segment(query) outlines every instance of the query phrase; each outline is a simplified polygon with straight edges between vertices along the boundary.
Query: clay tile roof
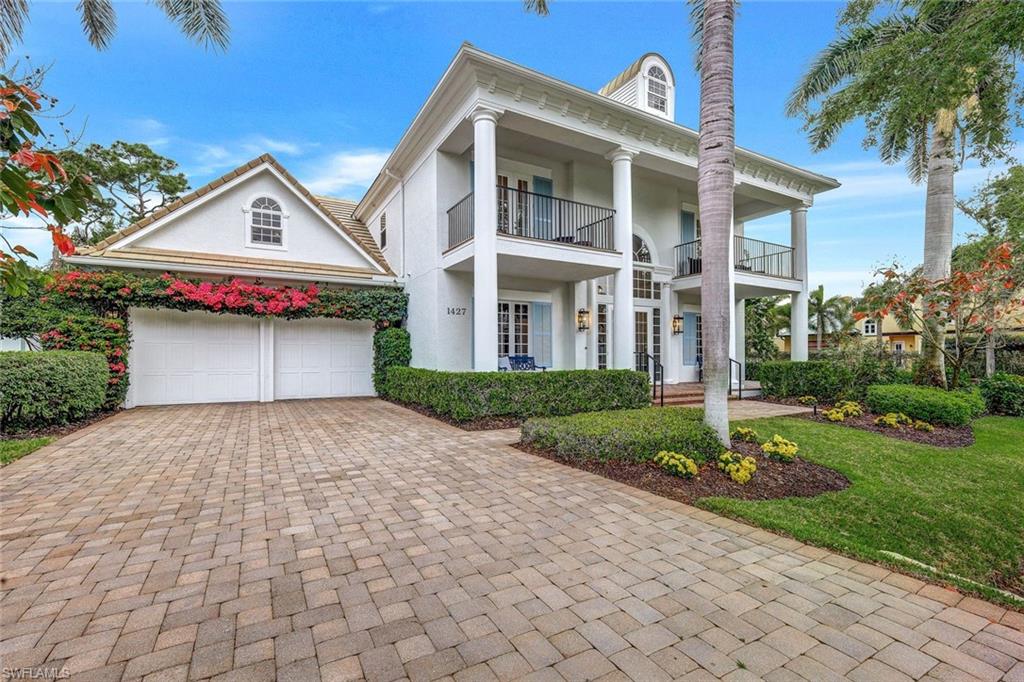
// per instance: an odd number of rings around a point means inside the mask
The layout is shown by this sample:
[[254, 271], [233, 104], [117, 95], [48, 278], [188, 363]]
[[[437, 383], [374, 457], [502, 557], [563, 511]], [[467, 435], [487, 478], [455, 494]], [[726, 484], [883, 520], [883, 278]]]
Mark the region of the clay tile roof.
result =
[[219, 187], [263, 164], [269, 165], [281, 174], [293, 188], [318, 208], [324, 216], [351, 238], [389, 275], [394, 275], [366, 226], [352, 216], [356, 203], [347, 200], [315, 196], [293, 176], [269, 153], [265, 153], [159, 209], [137, 222], [124, 228], [92, 246], [78, 249], [81, 255], [98, 254], [128, 236], [142, 229], [178, 209], [198, 199]]

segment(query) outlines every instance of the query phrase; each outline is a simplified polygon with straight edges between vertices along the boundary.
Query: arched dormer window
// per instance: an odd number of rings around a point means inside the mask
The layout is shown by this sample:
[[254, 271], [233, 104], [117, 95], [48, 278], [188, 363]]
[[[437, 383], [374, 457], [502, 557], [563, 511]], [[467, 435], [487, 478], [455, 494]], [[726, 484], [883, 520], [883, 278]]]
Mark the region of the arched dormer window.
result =
[[281, 205], [275, 200], [266, 196], [257, 198], [251, 202], [249, 214], [250, 242], [252, 245], [281, 247], [284, 243], [283, 211]]
[[668, 114], [668, 83], [666, 73], [660, 66], [652, 65], [647, 72], [647, 103], [649, 108]]

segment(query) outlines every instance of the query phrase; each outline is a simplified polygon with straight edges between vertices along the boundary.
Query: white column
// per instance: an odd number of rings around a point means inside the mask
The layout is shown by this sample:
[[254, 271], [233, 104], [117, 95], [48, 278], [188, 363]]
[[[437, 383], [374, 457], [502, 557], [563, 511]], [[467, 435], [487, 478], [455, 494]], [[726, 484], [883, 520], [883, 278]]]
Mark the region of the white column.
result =
[[613, 206], [615, 210], [614, 225], [614, 246], [622, 255], [622, 265], [615, 275], [613, 296], [615, 303], [612, 322], [613, 352], [611, 366], [615, 369], [631, 369], [635, 366], [634, 351], [635, 346], [633, 298], [632, 219], [631, 163], [637, 152], [621, 147], [607, 155], [613, 166]]
[[473, 182], [474, 198], [473, 202], [474, 236], [474, 271], [473, 366], [476, 371], [497, 371], [497, 271], [496, 258], [497, 238], [496, 151], [496, 124], [499, 113], [490, 109], [481, 108], [474, 111], [471, 117], [474, 129], [474, 173]]
[[578, 326], [578, 310], [583, 309], [590, 310], [588, 303], [589, 293], [588, 295], [589, 283], [586, 279], [570, 284], [574, 306], [570, 316], [570, 327], [573, 340], [573, 362], [571, 369], [585, 369], [587, 365], [587, 346], [590, 330], [579, 331]]
[[587, 309], [590, 311], [591, 323], [590, 329], [586, 332], [586, 362], [585, 367], [588, 369], [598, 369], [598, 338], [597, 334], [598, 326], [598, 281], [595, 277], [587, 282]]
[[809, 294], [807, 240], [807, 206], [800, 206], [791, 210], [791, 244], [793, 248], [793, 276], [800, 282], [801, 290], [791, 295], [791, 318], [790, 323], [791, 345], [791, 360], [803, 361], [808, 359], [808, 308]]
[[[733, 319], [734, 327], [735, 348], [733, 358], [742, 365], [745, 373], [745, 299], [738, 299], [735, 304]], [[742, 377], [734, 377], [737, 384], [742, 381]], [[739, 371], [734, 368], [733, 371]]]

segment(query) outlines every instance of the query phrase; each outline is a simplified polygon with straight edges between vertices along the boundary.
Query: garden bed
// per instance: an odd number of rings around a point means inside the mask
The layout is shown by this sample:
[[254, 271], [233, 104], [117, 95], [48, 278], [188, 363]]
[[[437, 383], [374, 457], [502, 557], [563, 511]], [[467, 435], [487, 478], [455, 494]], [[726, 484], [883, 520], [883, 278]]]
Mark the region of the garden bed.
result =
[[756, 458], [757, 470], [750, 482], [742, 485], [733, 481], [712, 462], [703, 463], [697, 477], [686, 479], [670, 474], [652, 461], [600, 460], [564, 458], [551, 451], [532, 447], [520, 443], [515, 445], [520, 450], [608, 478], [654, 494], [691, 505], [700, 498], [725, 497], [748, 500], [765, 500], [792, 497], [812, 497], [828, 492], [843, 490], [849, 486], [849, 480], [838, 471], [798, 458], [790, 463], [782, 463], [762, 456], [758, 444], [734, 443], [733, 451]]
[[933, 425], [934, 430], [930, 432], [917, 430], [910, 426], [905, 426], [898, 428], [877, 425], [873, 422], [879, 415], [867, 413], [860, 416], [846, 417], [843, 422], [834, 422], [830, 421], [822, 415], [822, 407], [819, 406], [817, 414], [807, 413], [798, 416], [821, 423], [843, 426], [874, 432], [889, 437], [938, 447], [951, 448], [966, 447], [974, 444], [974, 435], [970, 426], [954, 426]]
[[11, 440], [20, 440], [47, 437], [58, 438], [72, 433], [120, 412], [121, 408], [106, 410], [94, 413], [86, 417], [62, 424], [54, 424], [4, 433], [0, 434], [0, 441]]

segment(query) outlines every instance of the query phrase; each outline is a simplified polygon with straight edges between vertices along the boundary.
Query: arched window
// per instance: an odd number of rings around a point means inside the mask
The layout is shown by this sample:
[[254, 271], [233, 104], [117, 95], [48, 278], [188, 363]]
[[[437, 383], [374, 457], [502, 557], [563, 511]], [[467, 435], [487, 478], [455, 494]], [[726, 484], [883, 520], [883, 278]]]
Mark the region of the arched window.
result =
[[667, 77], [665, 71], [660, 67], [656, 65], [651, 65], [647, 72], [647, 80], [648, 88], [647, 97], [648, 107], [655, 110], [667, 113], [668, 109], [668, 90]]
[[279, 203], [268, 197], [260, 197], [252, 201], [250, 215], [250, 239], [253, 244], [262, 245], [283, 246], [283, 212]]
[[877, 327], [877, 323], [875, 319], [869, 318], [864, 320], [864, 334], [867, 336], [873, 336], [877, 335], [878, 331]]
[[650, 250], [646, 242], [640, 237], [634, 234], [632, 238], [632, 246], [633, 262], [650, 263], [652, 262], [652, 258]]

